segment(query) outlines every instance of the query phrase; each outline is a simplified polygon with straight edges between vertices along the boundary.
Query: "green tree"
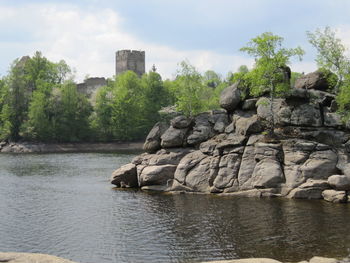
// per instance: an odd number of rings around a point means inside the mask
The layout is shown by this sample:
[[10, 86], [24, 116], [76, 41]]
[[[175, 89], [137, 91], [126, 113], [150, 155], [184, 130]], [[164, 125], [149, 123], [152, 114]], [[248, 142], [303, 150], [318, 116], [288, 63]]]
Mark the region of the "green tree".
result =
[[183, 113], [188, 116], [192, 116], [202, 111], [204, 108], [202, 98], [203, 100], [203, 95], [204, 87], [201, 74], [195, 69], [195, 67], [184, 61], [180, 63], [181, 68], [178, 70], [178, 74], [174, 83], [175, 89], [176, 103], [177, 109]]
[[222, 83], [222, 79], [220, 75], [214, 71], [213, 70], [209, 70], [205, 72], [203, 76], [204, 85], [207, 87], [215, 89], [216, 88]]
[[335, 31], [332, 31], [330, 27], [326, 27], [323, 29], [318, 29], [313, 33], [308, 31], [307, 34], [309, 41], [316, 49], [318, 53], [316, 60], [318, 67], [322, 69], [328, 70], [336, 74], [337, 78], [336, 83], [334, 87], [334, 92], [337, 93], [339, 92], [339, 88], [342, 86], [344, 81], [350, 70], [350, 59], [345, 55], [346, 47], [342, 43], [340, 39], [336, 37]]
[[149, 130], [156, 122], [160, 120], [160, 117], [158, 112], [161, 108], [170, 104], [171, 102], [171, 98], [169, 98], [169, 93], [164, 86], [161, 76], [157, 73], [153, 71], [143, 75], [141, 81], [143, 97], [143, 112], [145, 116], [146, 124], [146, 129]]
[[28, 115], [28, 121], [24, 125], [24, 136], [29, 139], [33, 139], [43, 141], [49, 141], [54, 139], [54, 135], [53, 126], [51, 120], [52, 114], [50, 110], [51, 103], [51, 88], [48, 83], [43, 81], [41, 84], [37, 83], [37, 89], [33, 93], [32, 99], [29, 106]]
[[27, 114], [28, 104], [29, 98], [28, 91], [26, 87], [25, 63], [20, 63], [21, 61], [15, 60], [11, 67], [9, 75], [5, 79], [5, 84], [7, 91], [6, 95], [6, 100], [5, 104], [2, 109], [1, 118], [1, 122], [5, 124], [6, 128], [3, 132], [2, 137], [4, 138], [6, 134], [8, 139], [16, 141], [20, 139], [20, 129], [22, 124], [26, 118]]
[[144, 129], [145, 119], [142, 111], [143, 107], [143, 98], [141, 81], [137, 74], [131, 71], [126, 71], [116, 77], [116, 80], [112, 83], [113, 87], [112, 91], [113, 95], [112, 114], [111, 121], [112, 119], [113, 133], [114, 138], [121, 140], [141, 139], [147, 131]]
[[94, 130], [98, 140], [107, 141], [112, 139], [113, 137], [112, 113], [113, 97], [112, 92], [112, 88], [109, 86], [104, 86], [99, 89], [96, 96], [96, 102], [94, 106], [94, 111], [91, 122], [93, 130]]
[[274, 127], [274, 120], [273, 103], [275, 97], [284, 93], [290, 88], [290, 84], [285, 75], [285, 68], [288, 64], [291, 57], [297, 56], [300, 60], [304, 53], [302, 49], [299, 47], [292, 49], [283, 48], [282, 46], [283, 38], [279, 36], [274, 35], [270, 32], [266, 32], [254, 38], [244, 47], [239, 50], [247, 53], [255, 58], [255, 68], [247, 74], [251, 86], [250, 91], [252, 95], [260, 95], [264, 93], [268, 93], [270, 97], [270, 131], [273, 135]]
[[91, 114], [92, 110], [92, 106], [84, 95], [79, 93], [75, 84], [70, 81], [66, 81], [60, 90], [59, 96], [57, 97], [59, 101], [53, 104], [59, 104], [56, 120], [57, 118], [57, 123], [55, 128], [57, 132], [57, 139], [60, 141], [68, 141], [73, 142], [77, 141], [86, 140], [89, 138], [89, 118]]

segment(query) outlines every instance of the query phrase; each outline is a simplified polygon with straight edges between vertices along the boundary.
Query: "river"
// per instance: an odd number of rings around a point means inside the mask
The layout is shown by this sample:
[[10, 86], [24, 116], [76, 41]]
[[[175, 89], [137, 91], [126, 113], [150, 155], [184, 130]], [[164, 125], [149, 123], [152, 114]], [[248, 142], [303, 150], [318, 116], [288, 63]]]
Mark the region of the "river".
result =
[[177, 194], [153, 194], [135, 190], [115, 190], [108, 182], [109, 175], [117, 167], [130, 161], [136, 154], [73, 153], [75, 154], [24, 154], [18, 155], [0, 154], [0, 251], [36, 252], [56, 255], [76, 261], [87, 263], [133, 262], [197, 262], [203, 260], [243, 258], [250, 257], [269, 257], [284, 261], [296, 261], [309, 258], [314, 255], [336, 257], [344, 257], [349, 254], [350, 244], [350, 205], [342, 204], [332, 204], [322, 201], [299, 201], [283, 199], [263, 199], [222, 197], [209, 195]]

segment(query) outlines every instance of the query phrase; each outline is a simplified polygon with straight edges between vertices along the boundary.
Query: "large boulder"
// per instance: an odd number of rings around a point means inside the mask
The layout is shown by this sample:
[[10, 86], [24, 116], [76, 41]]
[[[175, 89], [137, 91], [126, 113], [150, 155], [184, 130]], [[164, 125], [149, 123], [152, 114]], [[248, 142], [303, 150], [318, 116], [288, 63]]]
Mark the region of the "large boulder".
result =
[[239, 83], [238, 82], [228, 87], [223, 90], [220, 97], [220, 106], [230, 112], [234, 111], [237, 107], [239, 104], [241, 100], [241, 92], [239, 88], [238, 87]]
[[182, 129], [187, 128], [191, 125], [192, 121], [191, 119], [185, 116], [181, 115], [182, 116], [178, 116], [171, 120], [171, 125], [173, 128]]
[[236, 179], [237, 179], [240, 166], [241, 162], [241, 155], [236, 153], [231, 153], [233, 154], [229, 154], [222, 156], [218, 165], [218, 172], [213, 183], [214, 187], [218, 189], [222, 189], [226, 188], [231, 187]]
[[323, 111], [324, 121], [324, 125], [327, 127], [332, 127], [336, 128], [340, 127], [340, 129], [343, 125], [343, 123], [340, 114], [339, 114], [335, 112], [331, 112], [326, 106]]
[[167, 165], [152, 166], [148, 166], [144, 168], [139, 176], [139, 183], [142, 188], [142, 186], [153, 185], [166, 185], [168, 181], [174, 178], [174, 174], [177, 166], [176, 165], [166, 164]]
[[347, 202], [347, 198], [346, 191], [338, 191], [331, 189], [329, 190], [325, 190], [322, 192], [322, 196], [326, 201], [334, 203], [342, 203]]
[[329, 83], [328, 83], [326, 74], [323, 72], [318, 70], [316, 71], [302, 76], [296, 80], [295, 84], [295, 88], [306, 89], [313, 89], [325, 91], [329, 88]]
[[138, 181], [137, 174], [136, 165], [132, 163], [131, 163], [120, 167], [120, 168], [113, 172], [112, 176], [111, 177], [110, 182], [118, 187], [127, 188], [133, 187], [137, 187], [138, 185]]
[[161, 148], [161, 137], [164, 132], [168, 129], [168, 125], [162, 122], [157, 122], [151, 130], [146, 138], [145, 142], [143, 146], [143, 150], [150, 153], [155, 152]]
[[216, 110], [212, 112], [212, 120], [214, 125], [213, 128], [215, 132], [219, 133], [223, 133], [225, 130], [225, 129], [229, 123], [229, 119], [226, 110]]
[[178, 181], [181, 184], [185, 184], [186, 177], [189, 171], [195, 167], [200, 161], [207, 157], [208, 156], [204, 154], [200, 151], [195, 151], [188, 154], [182, 158], [179, 164], [176, 169], [174, 179]]
[[210, 191], [210, 184], [209, 184], [211, 176], [210, 169], [211, 160], [216, 157], [214, 157], [210, 156], [203, 159], [192, 169], [186, 174], [185, 185], [190, 188], [197, 192], [204, 192], [209, 193]]
[[341, 175], [333, 175], [329, 177], [328, 180], [329, 185], [336, 189], [337, 190], [346, 190], [346, 191], [350, 190], [350, 178], [349, 176]]
[[276, 187], [284, 181], [283, 171], [279, 162], [275, 160], [271, 159], [262, 159], [255, 167], [252, 177], [252, 186], [255, 188], [272, 188]]
[[186, 133], [187, 133], [187, 129], [177, 129], [171, 126], [171, 127], [168, 128], [161, 137], [161, 146], [164, 148], [181, 147], [184, 145]]
[[337, 172], [337, 168], [336, 167], [338, 158], [337, 157], [336, 153], [330, 150], [326, 150], [322, 151], [317, 151], [312, 153], [309, 158], [300, 168], [303, 177], [305, 178], [322, 179], [326, 179]]
[[321, 127], [322, 125], [322, 121], [320, 109], [318, 105], [316, 104], [302, 104], [294, 108], [290, 116], [290, 122], [292, 125], [301, 126], [306, 126]]
[[236, 134], [241, 135], [247, 136], [248, 135], [261, 132], [263, 127], [262, 126], [258, 117], [256, 114], [246, 113], [242, 113], [238, 114], [233, 115], [233, 122], [235, 126], [235, 130]]
[[316, 180], [308, 179], [308, 181], [304, 183], [290, 192], [287, 197], [295, 199], [323, 199], [322, 192], [325, 190], [329, 188], [329, 186], [326, 180]]
[[194, 120], [195, 124], [193, 128], [192, 134], [189, 135], [187, 139], [187, 144], [192, 145], [197, 145], [204, 141], [208, 140], [209, 139], [214, 136], [213, 124], [213, 120], [212, 115], [210, 112], [206, 112], [200, 114], [196, 116]]

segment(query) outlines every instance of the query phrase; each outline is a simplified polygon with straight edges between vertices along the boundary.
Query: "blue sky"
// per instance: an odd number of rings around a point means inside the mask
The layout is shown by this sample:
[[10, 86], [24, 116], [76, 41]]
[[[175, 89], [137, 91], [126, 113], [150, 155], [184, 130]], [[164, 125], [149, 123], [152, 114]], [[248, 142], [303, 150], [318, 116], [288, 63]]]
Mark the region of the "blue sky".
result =
[[350, 1], [346, 0], [189, 0], [80, 0], [76, 1], [60, 0], [0, 0], [0, 76], [6, 75], [10, 64], [14, 59], [27, 54], [31, 55], [38, 49], [51, 60], [56, 61], [63, 59], [76, 70], [77, 81], [83, 79], [86, 75], [111, 77], [114, 73], [114, 52], [120, 49], [146, 50], [146, 66], [148, 71], [154, 63], [164, 78], [170, 78], [176, 71], [179, 62], [186, 59], [201, 71], [212, 69], [224, 75], [229, 71], [235, 71], [242, 63], [252, 67], [253, 60], [238, 50], [252, 38], [268, 30], [285, 38], [285, 46], [292, 47], [300, 46], [307, 52], [302, 62], [292, 62], [292, 70], [308, 72], [315, 69], [315, 52], [307, 41], [305, 32], [328, 26], [336, 30], [345, 45], [350, 46]]

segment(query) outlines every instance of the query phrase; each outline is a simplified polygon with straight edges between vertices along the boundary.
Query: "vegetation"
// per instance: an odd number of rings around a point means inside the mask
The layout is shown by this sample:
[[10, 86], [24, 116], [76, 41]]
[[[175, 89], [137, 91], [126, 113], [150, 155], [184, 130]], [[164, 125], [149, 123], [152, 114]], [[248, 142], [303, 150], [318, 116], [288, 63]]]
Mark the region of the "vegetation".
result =
[[243, 78], [249, 81], [250, 89], [250, 94], [257, 96], [266, 93], [268, 93], [270, 97], [270, 131], [273, 132], [274, 128], [274, 118], [273, 103], [275, 97], [287, 92], [290, 88], [289, 76], [286, 76], [286, 66], [288, 65], [290, 57], [297, 56], [301, 59], [301, 57], [304, 53], [300, 47], [292, 49], [287, 49], [282, 47], [283, 38], [268, 32], [266, 32], [257, 37], [252, 39], [247, 45], [246, 47], [241, 48], [241, 51], [246, 52], [255, 58], [255, 67]]
[[[291, 58], [296, 57], [300, 59], [304, 52], [300, 47], [289, 49], [283, 47], [283, 38], [267, 32], [254, 38], [241, 50], [255, 58], [255, 65], [251, 71], [243, 64], [235, 73], [229, 72], [225, 78], [211, 70], [201, 73], [187, 61], [180, 62], [176, 77], [172, 80], [162, 80], [155, 67], [141, 78], [131, 71], [126, 72], [108, 80], [107, 85], [99, 89], [93, 101], [78, 91], [70, 67], [63, 61], [56, 63], [50, 61], [37, 51], [33, 57], [24, 57], [20, 60], [15, 60], [11, 66], [8, 75], [0, 79], [0, 140], [9, 140], [13, 141], [24, 140], [52, 142], [107, 141], [143, 139], [152, 126], [163, 117], [158, 113], [163, 107], [174, 106], [177, 110], [190, 117], [200, 112], [219, 108], [219, 96], [223, 89], [237, 82], [244, 98], [251, 96], [270, 95], [270, 132], [274, 127], [273, 102], [276, 96], [284, 96], [301, 74], [292, 71], [290, 80], [287, 66]], [[337, 94], [339, 110], [345, 118], [350, 119], [350, 60], [346, 55], [346, 48], [328, 27], [322, 31], [318, 29], [313, 33], [307, 32], [310, 43], [318, 50], [317, 63], [320, 68], [337, 76], [333, 91]]]
[[[336, 75], [336, 82], [333, 78], [328, 81], [335, 83], [333, 90], [334, 93], [337, 94], [337, 103], [339, 107], [339, 111], [343, 116], [345, 120], [350, 120], [350, 58], [346, 56], [346, 47], [344, 46], [339, 38], [337, 38], [335, 32], [328, 27], [327, 27], [322, 30], [318, 28], [314, 33], [308, 32], [307, 33], [309, 41], [316, 49], [318, 53], [316, 61], [319, 68], [323, 69]], [[329, 73], [328, 76], [333, 77]]]

